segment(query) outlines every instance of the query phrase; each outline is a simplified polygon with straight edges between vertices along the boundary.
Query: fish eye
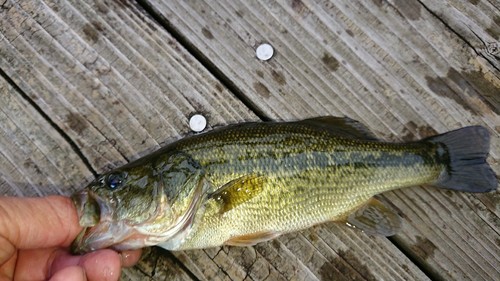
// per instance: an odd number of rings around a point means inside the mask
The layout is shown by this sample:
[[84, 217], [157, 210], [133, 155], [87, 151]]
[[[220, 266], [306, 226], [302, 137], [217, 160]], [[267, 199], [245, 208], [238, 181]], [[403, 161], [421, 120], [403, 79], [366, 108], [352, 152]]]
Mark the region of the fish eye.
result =
[[123, 183], [125, 178], [126, 178], [126, 174], [122, 173], [111, 173], [113, 174], [109, 174], [106, 181], [107, 185], [110, 189], [114, 190], [120, 187]]

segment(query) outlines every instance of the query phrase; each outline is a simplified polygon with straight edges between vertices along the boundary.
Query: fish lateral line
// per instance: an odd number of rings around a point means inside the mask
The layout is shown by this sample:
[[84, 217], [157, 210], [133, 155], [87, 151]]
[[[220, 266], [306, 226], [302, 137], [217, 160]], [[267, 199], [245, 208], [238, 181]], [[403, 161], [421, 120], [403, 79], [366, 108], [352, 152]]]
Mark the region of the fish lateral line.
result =
[[[73, 196], [80, 222], [86, 227], [72, 244], [82, 252], [103, 248], [130, 249], [157, 244], [170, 250], [198, 249], [226, 245], [249, 245], [275, 238], [279, 235], [303, 229], [332, 220], [346, 223], [369, 234], [394, 235], [401, 228], [401, 220], [395, 211], [372, 197], [386, 191], [424, 184], [457, 191], [474, 192], [489, 192], [497, 190], [498, 182], [495, 174], [487, 162], [490, 144], [490, 134], [486, 128], [479, 126], [466, 127], [417, 141], [405, 143], [380, 142], [363, 124], [348, 118], [325, 116], [291, 122], [251, 122], [228, 126], [179, 140], [153, 153], [105, 174], [97, 180]], [[140, 243], [131, 230], [151, 237]]]

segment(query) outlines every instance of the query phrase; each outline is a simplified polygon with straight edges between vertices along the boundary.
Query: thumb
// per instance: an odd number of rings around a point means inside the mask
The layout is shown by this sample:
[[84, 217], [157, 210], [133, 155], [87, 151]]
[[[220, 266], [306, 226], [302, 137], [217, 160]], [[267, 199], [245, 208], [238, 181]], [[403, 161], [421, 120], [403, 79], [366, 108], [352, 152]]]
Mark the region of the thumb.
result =
[[0, 236], [5, 238], [18, 249], [24, 249], [45, 248], [57, 246], [68, 246], [81, 230], [78, 220], [76, 209], [70, 198], [59, 196], [48, 196], [50, 197], [33, 198], [0, 197]]

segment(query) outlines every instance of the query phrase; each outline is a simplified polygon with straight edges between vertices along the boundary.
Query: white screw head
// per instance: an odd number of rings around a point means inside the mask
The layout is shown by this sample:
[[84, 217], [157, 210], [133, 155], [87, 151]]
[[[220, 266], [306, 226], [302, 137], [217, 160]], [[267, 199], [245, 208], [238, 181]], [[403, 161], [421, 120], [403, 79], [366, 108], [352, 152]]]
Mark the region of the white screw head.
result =
[[256, 50], [256, 54], [257, 58], [263, 61], [267, 61], [268, 60], [272, 57], [274, 53], [274, 49], [273, 48], [270, 44], [264, 43], [260, 45], [259, 45]]
[[204, 130], [206, 128], [207, 122], [206, 118], [202, 115], [198, 114], [195, 114], [190, 118], [189, 123], [190, 128], [195, 132], [200, 132]]

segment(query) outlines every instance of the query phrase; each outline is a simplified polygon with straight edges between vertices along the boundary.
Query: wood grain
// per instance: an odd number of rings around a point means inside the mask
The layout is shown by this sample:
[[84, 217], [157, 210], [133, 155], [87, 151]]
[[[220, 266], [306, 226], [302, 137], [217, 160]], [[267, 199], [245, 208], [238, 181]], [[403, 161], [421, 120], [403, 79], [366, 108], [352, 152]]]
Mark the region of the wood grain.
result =
[[[438, 8], [429, 3], [425, 6], [419, 2], [393, 1], [266, 1], [220, 1], [216, 3], [189, 1], [178, 3], [148, 1], [167, 27], [173, 29], [193, 45], [192, 52], [199, 53], [228, 77], [257, 108], [273, 119], [290, 119], [329, 114], [350, 116], [365, 123], [383, 139], [394, 140], [413, 140], [466, 125], [479, 124], [487, 127], [493, 134], [491, 159], [495, 172], [499, 172], [499, 110], [500, 76], [495, 64], [489, 58], [470, 47], [470, 42], [464, 40], [460, 29], [451, 29], [447, 24], [450, 20], [438, 18], [432, 11]], [[409, 255], [434, 279], [466, 280], [471, 279], [493, 280], [499, 274], [498, 237], [498, 196], [462, 194], [442, 191], [432, 188], [414, 188], [390, 193], [385, 196], [405, 218], [404, 229], [392, 241]], [[349, 243], [342, 239], [349, 246], [345, 250], [338, 243], [331, 247], [336, 252], [347, 251], [380, 279], [388, 279], [401, 274], [387, 271], [370, 257], [390, 253], [389, 249], [365, 251], [355, 249], [361, 242]], [[275, 47], [275, 57], [265, 62], [255, 59], [255, 48], [264, 41]], [[471, 7], [472, 3], [450, 1], [455, 5], [471, 8], [470, 13], [480, 10], [491, 17], [490, 4]], [[348, 231], [325, 226], [335, 236], [347, 236]], [[357, 233], [352, 234], [366, 244], [374, 240]], [[304, 248], [294, 245], [291, 251], [300, 253]], [[480, 24], [475, 27], [486, 29], [489, 25]]]
[[474, 51], [483, 57], [498, 70], [500, 69], [500, 3], [497, 1], [465, 1], [455, 0], [435, 3], [425, 0], [421, 2], [428, 10], [434, 14], [463, 40], [474, 49]]
[[77, 190], [84, 182], [93, 176], [72, 148], [58, 132], [30, 104], [21, 94], [6, 81], [4, 77], [0, 77], [0, 136], [0, 194], [16, 196], [40, 196], [52, 194], [59, 194], [68, 195]]
[[[498, 7], [494, 1], [373, 1], [158, 1], [121, 1], [32, 0], [23, 2], [7, 1], [0, 7], [0, 65], [3, 75], [0, 81], [0, 128], [1, 194], [42, 196], [55, 193], [68, 194], [92, 179], [92, 172], [100, 173], [135, 159], [189, 133], [188, 118], [198, 112], [209, 118], [209, 128], [258, 118], [292, 120], [321, 115], [345, 115], [363, 122], [383, 140], [408, 141], [467, 125], [479, 124], [488, 128], [493, 135], [490, 161], [496, 173], [500, 174], [500, 76], [497, 54], [484, 49], [484, 44], [498, 40]], [[478, 195], [442, 191], [432, 187], [416, 187], [385, 194], [382, 199], [391, 203], [404, 219], [402, 232], [391, 239], [370, 236], [334, 223], [283, 236], [273, 241], [246, 248], [229, 247], [170, 253], [156, 248], [147, 249], [137, 267], [123, 270], [122, 280], [482, 280], [493, 280], [500, 275], [499, 214], [498, 193]], [[255, 48], [264, 41], [274, 46], [276, 55], [268, 61], [259, 61], [255, 56]]]
[[[1, 149], [17, 162], [26, 156], [26, 166], [3, 166], [2, 176], [12, 173], [20, 174], [2, 181], [2, 194], [23, 195], [45, 195], [53, 193], [69, 194], [92, 178], [91, 173], [77, 156], [70, 154], [71, 150], [65, 140], [57, 137], [57, 129], [62, 131], [73, 141], [93, 170], [102, 172], [137, 158], [189, 132], [188, 118], [196, 112], [203, 113], [208, 120], [210, 128], [218, 125], [256, 119], [256, 117], [175, 41], [136, 6], [126, 3], [97, 1], [91, 5], [78, 1], [72, 3], [65, 1], [26, 1], [22, 3], [7, 1], [2, 7], [0, 21], [1, 40], [0, 51], [0, 67], [25, 96], [33, 102], [37, 110], [26, 101], [21, 107], [10, 101], [1, 102], [7, 116], [23, 107], [32, 112], [40, 111], [49, 118], [56, 130], [43, 122], [43, 118], [36, 116], [33, 121], [20, 124], [20, 130], [36, 130], [30, 137], [35, 144], [31, 144], [29, 139], [18, 146], [9, 145], [6, 138]], [[155, 280], [161, 280], [162, 274], [185, 272], [169, 258], [154, 255], [144, 255], [141, 266], [166, 265], [169, 271], [158, 271]], [[54, 147], [41, 164], [37, 159], [43, 157], [28, 150], [36, 144], [46, 146], [53, 145], [50, 138], [54, 138], [66, 151]], [[124, 280], [136, 280], [152, 278], [138, 267], [124, 271]], [[43, 167], [43, 175], [31, 175], [36, 167], [52, 161], [52, 166]], [[21, 100], [20, 94], [4, 83], [7, 92]], [[34, 179], [40, 187], [36, 192], [31, 190]], [[63, 170], [65, 176], [59, 179], [57, 169]], [[79, 164], [81, 170], [65, 171]], [[60, 180], [54, 186], [50, 185], [53, 177]], [[176, 274], [176, 278], [185, 278], [187, 274]], [[25, 154], [18, 152], [20, 148], [27, 150]], [[10, 95], [2, 95], [1, 99], [8, 99]]]

